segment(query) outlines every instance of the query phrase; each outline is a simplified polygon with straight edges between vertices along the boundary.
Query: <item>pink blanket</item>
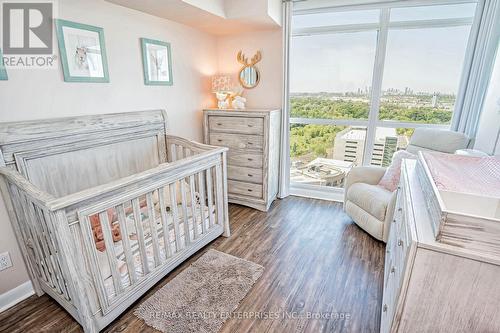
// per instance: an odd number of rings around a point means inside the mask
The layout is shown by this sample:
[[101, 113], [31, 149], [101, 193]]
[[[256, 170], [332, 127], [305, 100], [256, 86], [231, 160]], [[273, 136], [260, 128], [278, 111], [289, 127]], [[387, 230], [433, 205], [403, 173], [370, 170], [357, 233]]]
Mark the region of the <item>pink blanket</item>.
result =
[[500, 197], [500, 156], [492, 157], [477, 157], [431, 152], [422, 152], [423, 156], [438, 189], [491, 197]]

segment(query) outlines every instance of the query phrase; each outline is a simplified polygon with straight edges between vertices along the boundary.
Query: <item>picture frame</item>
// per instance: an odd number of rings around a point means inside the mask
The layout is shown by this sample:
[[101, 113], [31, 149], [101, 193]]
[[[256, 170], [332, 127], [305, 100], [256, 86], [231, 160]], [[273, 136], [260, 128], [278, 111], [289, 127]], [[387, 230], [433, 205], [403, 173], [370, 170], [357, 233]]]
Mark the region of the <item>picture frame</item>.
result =
[[0, 51], [0, 81], [4, 81], [8, 80], [8, 76], [5, 65], [4, 66], [3, 55], [1, 48]]
[[170, 43], [146, 38], [141, 38], [142, 57], [143, 63], [144, 81], [145, 85], [156, 85], [173, 86], [171, 44]]
[[56, 18], [55, 23], [61, 61], [65, 82], [109, 83], [109, 77], [107, 57], [104, 34], [104, 30], [98, 27], [69, 21]]

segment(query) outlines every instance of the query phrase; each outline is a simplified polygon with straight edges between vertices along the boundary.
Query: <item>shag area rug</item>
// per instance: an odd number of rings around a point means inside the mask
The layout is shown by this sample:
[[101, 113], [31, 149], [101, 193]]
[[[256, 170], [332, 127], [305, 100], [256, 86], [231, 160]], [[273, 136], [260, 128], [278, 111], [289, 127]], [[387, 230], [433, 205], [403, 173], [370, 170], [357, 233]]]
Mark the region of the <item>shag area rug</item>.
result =
[[175, 333], [198, 332], [215, 333], [219, 331], [225, 321], [238, 306], [241, 301], [264, 271], [264, 267], [255, 263], [211, 249], [140, 305], [134, 312], [136, 316], [142, 319], [150, 326], [165, 333]]

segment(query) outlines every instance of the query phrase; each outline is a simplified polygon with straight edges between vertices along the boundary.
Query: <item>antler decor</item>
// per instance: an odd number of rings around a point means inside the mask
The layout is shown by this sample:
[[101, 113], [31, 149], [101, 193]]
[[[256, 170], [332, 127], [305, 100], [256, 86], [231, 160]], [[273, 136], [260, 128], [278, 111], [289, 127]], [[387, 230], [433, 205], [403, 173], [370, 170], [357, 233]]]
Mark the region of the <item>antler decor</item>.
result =
[[239, 73], [238, 77], [241, 84], [243, 88], [250, 89], [255, 88], [258, 84], [260, 80], [260, 73], [258, 69], [255, 64], [262, 60], [262, 55], [260, 51], [257, 51], [255, 55], [249, 60], [243, 53], [240, 49], [237, 55], [237, 59], [239, 63], [243, 65]]
[[246, 58], [244, 54], [243, 54], [241, 50], [238, 52], [237, 59], [240, 63], [246, 67], [255, 65], [257, 63], [262, 59], [262, 56], [260, 51], [256, 51], [258, 52], [253, 56], [249, 63], [247, 56]]

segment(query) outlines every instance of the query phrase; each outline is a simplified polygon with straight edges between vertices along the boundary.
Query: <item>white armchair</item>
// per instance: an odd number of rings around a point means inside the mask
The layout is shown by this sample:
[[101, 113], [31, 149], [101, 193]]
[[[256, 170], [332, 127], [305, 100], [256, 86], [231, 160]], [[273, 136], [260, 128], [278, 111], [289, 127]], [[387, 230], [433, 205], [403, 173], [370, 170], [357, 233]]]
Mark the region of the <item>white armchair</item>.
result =
[[388, 237], [390, 222], [392, 221], [396, 199], [396, 192], [391, 192], [381, 187], [376, 186], [384, 175], [386, 169], [382, 167], [377, 167], [370, 166], [366, 167], [355, 167], [349, 173], [346, 179], [344, 197], [344, 210], [353, 220], [356, 224], [377, 239], [386, 242]]
[[[353, 220], [356, 224], [377, 239], [386, 242], [389, 234], [389, 229], [393, 218], [396, 199], [396, 192], [391, 192], [377, 185], [385, 173], [386, 168], [378, 167], [355, 167], [348, 174], [345, 182], [344, 203], [344, 210]], [[415, 155], [419, 150], [438, 151], [448, 153], [452, 153], [456, 150], [466, 148], [470, 141], [468, 137], [463, 134], [451, 131], [422, 128], [417, 128], [410, 140], [407, 150]]]

